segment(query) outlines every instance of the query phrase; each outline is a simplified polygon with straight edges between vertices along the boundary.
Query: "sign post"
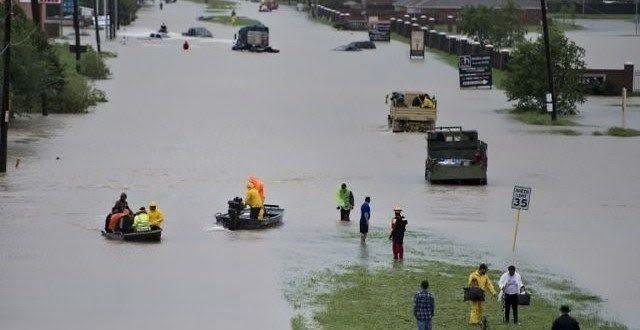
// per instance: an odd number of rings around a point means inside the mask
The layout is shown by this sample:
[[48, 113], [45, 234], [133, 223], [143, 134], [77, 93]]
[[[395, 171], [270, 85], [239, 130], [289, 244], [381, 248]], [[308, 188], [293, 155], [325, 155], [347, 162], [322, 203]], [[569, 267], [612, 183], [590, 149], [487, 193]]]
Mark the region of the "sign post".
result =
[[492, 86], [492, 67], [491, 56], [487, 54], [480, 54], [476, 55], [464, 55], [459, 57], [459, 80], [460, 88], [477, 87], [485, 86], [490, 87]]
[[516, 210], [516, 220], [513, 237], [512, 252], [515, 252], [517, 236], [519, 227], [520, 217], [521, 210], [527, 210], [529, 209], [531, 193], [532, 190], [531, 187], [521, 186], [516, 185], [514, 187], [512, 199], [511, 204], [511, 208]]
[[411, 32], [410, 55], [410, 59], [424, 59], [425, 46], [424, 41], [424, 30], [413, 30]]

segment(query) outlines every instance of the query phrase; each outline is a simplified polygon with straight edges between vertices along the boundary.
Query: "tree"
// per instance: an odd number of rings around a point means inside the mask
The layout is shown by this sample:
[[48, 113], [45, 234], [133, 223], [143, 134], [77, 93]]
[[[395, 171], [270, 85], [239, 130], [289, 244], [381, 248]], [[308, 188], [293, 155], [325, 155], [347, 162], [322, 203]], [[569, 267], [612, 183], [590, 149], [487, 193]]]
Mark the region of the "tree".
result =
[[483, 44], [492, 44], [497, 47], [512, 47], [516, 44], [524, 39], [525, 29], [522, 19], [522, 11], [513, 0], [506, 0], [501, 7], [498, 9], [481, 5], [477, 6], [467, 6], [463, 7], [460, 13], [460, 19], [459, 28], [467, 34], [474, 37]]
[[491, 37], [491, 41], [497, 46], [504, 47], [513, 47], [518, 43], [524, 40], [525, 32], [526, 28], [523, 22], [523, 12], [514, 0], [507, 0], [499, 10], [497, 10], [495, 22], [495, 28]]
[[[522, 111], [545, 111], [548, 86], [543, 38], [541, 37], [534, 42], [526, 41], [519, 44], [510, 58], [504, 83], [507, 95], [510, 101], [517, 101], [516, 109]], [[550, 28], [550, 47], [552, 60], [554, 87], [557, 99], [556, 108], [559, 113], [564, 115], [576, 113], [576, 104], [585, 102], [583, 86], [583, 74], [585, 69], [584, 56], [584, 49], [578, 46], [574, 42], [570, 41], [556, 28]]]

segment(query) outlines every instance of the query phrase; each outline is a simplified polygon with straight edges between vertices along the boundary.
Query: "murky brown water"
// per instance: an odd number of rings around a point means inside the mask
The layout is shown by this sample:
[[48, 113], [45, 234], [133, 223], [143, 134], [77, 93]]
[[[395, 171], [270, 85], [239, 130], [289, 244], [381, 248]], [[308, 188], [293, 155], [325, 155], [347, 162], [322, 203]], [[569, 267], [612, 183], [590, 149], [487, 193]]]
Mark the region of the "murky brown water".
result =
[[[208, 25], [219, 41], [192, 41], [189, 53], [181, 50], [182, 39], [155, 41], [136, 39], [165, 22], [173, 32], [185, 31], [203, 11], [197, 5], [181, 2], [165, 6], [165, 11], [144, 9], [135, 25], [121, 32], [130, 36], [126, 46], [113, 42], [108, 45], [120, 55], [110, 63], [115, 79], [99, 82], [111, 100], [88, 115], [73, 117], [55, 125], [55, 135], [32, 143], [19, 170], [0, 178], [0, 264], [0, 327], [9, 329], [58, 328], [73, 329], [127, 327], [168, 329], [225, 328], [287, 328], [291, 311], [282, 296], [282, 286], [292, 274], [317, 270], [351, 260], [366, 260], [369, 254], [347, 238], [358, 226], [337, 225], [333, 199], [335, 186], [346, 180], [353, 188], [357, 199], [372, 195], [375, 227], [383, 229], [392, 206], [402, 203], [413, 230], [438, 233], [478, 251], [487, 251], [497, 268], [515, 259], [571, 277], [609, 300], [609, 307], [632, 326], [639, 327], [640, 288], [637, 284], [638, 217], [640, 144], [637, 139], [553, 136], [514, 122], [494, 110], [507, 108], [505, 96], [499, 90], [458, 90], [456, 71], [430, 56], [423, 62], [408, 62], [406, 45], [393, 42], [374, 51], [348, 53], [331, 51], [334, 47], [366, 37], [363, 33], [338, 32], [312, 22], [288, 8], [259, 16], [272, 30], [272, 44], [281, 54], [241, 54], [229, 50], [233, 28]], [[430, 186], [423, 181], [425, 142], [420, 134], [392, 134], [386, 131], [385, 92], [402, 88], [434, 91], [440, 103], [439, 124], [477, 129], [489, 146], [489, 185], [485, 187]], [[272, 231], [235, 233], [212, 229], [213, 214], [225, 208], [227, 198], [241, 194], [246, 175], [254, 173], [266, 180], [268, 200], [286, 206], [285, 226]], [[104, 214], [124, 188], [135, 206], [156, 199], [168, 217], [162, 245], [118, 244], [98, 237]], [[523, 214], [517, 255], [511, 255], [512, 212], [508, 207], [513, 183], [533, 185], [533, 209]], [[593, 106], [581, 116], [586, 123], [615, 122], [617, 112], [596, 113]], [[255, 4], [243, 4], [243, 10], [253, 16]], [[371, 253], [387, 248], [373, 245]]]

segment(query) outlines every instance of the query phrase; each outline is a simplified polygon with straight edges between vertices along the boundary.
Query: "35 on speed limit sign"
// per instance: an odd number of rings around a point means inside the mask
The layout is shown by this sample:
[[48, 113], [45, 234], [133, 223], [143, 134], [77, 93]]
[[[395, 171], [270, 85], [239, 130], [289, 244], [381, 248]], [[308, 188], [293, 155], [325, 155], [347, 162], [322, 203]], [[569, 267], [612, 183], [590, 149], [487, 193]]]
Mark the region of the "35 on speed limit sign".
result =
[[514, 186], [512, 201], [511, 206], [512, 209], [523, 210], [528, 210], [530, 203], [531, 191], [531, 187], [521, 186]]

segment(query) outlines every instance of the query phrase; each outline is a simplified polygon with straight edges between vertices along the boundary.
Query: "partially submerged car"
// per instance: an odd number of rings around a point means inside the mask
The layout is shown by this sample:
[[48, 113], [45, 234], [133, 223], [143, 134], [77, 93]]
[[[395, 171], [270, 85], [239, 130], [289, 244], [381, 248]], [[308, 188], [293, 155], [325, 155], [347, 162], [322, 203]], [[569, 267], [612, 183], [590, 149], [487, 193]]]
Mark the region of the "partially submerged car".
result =
[[192, 37], [213, 38], [213, 34], [207, 29], [203, 27], [192, 27], [187, 30], [188, 31], [181, 34], [184, 36]]
[[359, 51], [363, 49], [375, 49], [376, 47], [374, 43], [370, 41], [359, 41], [355, 42], [352, 42], [346, 45], [340, 46], [336, 48], [335, 49], [335, 50], [342, 51]]

